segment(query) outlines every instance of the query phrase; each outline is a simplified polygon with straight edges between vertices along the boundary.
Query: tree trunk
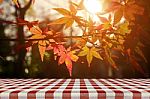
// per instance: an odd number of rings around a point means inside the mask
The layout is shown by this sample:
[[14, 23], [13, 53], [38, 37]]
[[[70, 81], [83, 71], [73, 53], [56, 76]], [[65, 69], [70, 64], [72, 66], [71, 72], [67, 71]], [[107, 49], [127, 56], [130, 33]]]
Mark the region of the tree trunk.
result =
[[[27, 52], [25, 48], [23, 46], [19, 51], [17, 56], [16, 65], [14, 68], [15, 72], [16, 73], [14, 73], [16, 78], [20, 78], [24, 77], [24, 63], [26, 52]], [[27, 5], [22, 8], [21, 9], [21, 5], [18, 9], [16, 6], [16, 17], [24, 20], [24, 19], [26, 12], [29, 8], [32, 2], [32, 0], [30, 0]], [[24, 29], [23, 31], [24, 26], [18, 26], [17, 37], [17, 38], [21, 40], [18, 42], [18, 46], [22, 46], [25, 45], [24, 37], [25, 39], [24, 34]], [[20, 5], [19, 1], [18, 4]]]

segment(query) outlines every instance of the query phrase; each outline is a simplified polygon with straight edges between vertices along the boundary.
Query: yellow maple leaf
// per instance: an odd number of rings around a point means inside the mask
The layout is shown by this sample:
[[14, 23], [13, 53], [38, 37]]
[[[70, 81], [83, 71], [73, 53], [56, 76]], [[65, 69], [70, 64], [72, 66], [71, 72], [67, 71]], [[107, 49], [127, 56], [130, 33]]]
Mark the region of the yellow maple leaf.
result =
[[119, 25], [119, 27], [118, 27], [116, 32], [120, 34], [126, 35], [124, 34], [129, 33], [131, 32], [131, 29], [129, 29], [129, 21], [128, 23], [127, 21]]
[[57, 19], [51, 23], [47, 24], [49, 25], [60, 24], [64, 24], [64, 27], [67, 28], [71, 26], [72, 26], [73, 23], [76, 22], [79, 24], [82, 24], [81, 20], [82, 22], [83, 20], [80, 16], [76, 16], [77, 10], [77, 9], [73, 3], [71, 1], [70, 4], [69, 9], [71, 10], [69, 10], [62, 8], [54, 8], [54, 10], [55, 10], [64, 16], [62, 17], [58, 19]]
[[78, 56], [86, 56], [89, 67], [93, 59], [93, 56], [99, 59], [103, 60], [103, 59], [97, 51], [100, 50], [94, 47], [90, 48], [89, 48], [86, 46], [83, 47], [81, 52], [79, 52]]

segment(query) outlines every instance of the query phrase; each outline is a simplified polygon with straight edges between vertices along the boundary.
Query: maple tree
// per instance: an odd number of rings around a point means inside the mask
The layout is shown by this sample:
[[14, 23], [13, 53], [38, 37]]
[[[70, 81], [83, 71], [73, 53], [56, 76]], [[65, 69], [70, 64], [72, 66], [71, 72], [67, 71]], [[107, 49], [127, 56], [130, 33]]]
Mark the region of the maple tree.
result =
[[[57, 24], [61, 24], [64, 26], [63, 30], [67, 29], [75, 24], [82, 29], [82, 36], [72, 36], [72, 37], [75, 41], [67, 48], [66, 47], [66, 42], [61, 42], [62, 37], [63, 38], [67, 39], [71, 37], [70, 36], [59, 35], [62, 33], [63, 35], [63, 32], [57, 32], [54, 30], [50, 30], [48, 27], [43, 30], [40, 29], [38, 21], [29, 22], [25, 20], [17, 18], [18, 22], [18, 23], [15, 24], [22, 25], [27, 25], [28, 29], [32, 34], [32, 36], [26, 39], [29, 41], [27, 43], [31, 42], [30, 46], [35, 45], [33, 44], [38, 44], [38, 47], [42, 62], [44, 59], [44, 54], [47, 50], [51, 50], [55, 53], [54, 54], [58, 60], [58, 64], [62, 64], [65, 63], [69, 71], [70, 75], [72, 75], [72, 62], [77, 62], [80, 57], [82, 57], [86, 56], [87, 62], [89, 67], [91, 65], [93, 58], [96, 58], [102, 61], [105, 61], [115, 69], [118, 70], [117, 63], [116, 65], [115, 59], [119, 58], [120, 57], [113, 53], [115, 52], [120, 53], [124, 56], [126, 56], [127, 61], [129, 61], [133, 66], [136, 70], [144, 74], [144, 72], [142, 68], [135, 57], [137, 53], [146, 63], [147, 61], [141, 49], [140, 49], [143, 44], [138, 40], [137, 40], [131, 44], [132, 40], [131, 39], [137, 38], [136, 37], [133, 32], [134, 32], [133, 27], [137, 27], [135, 26], [136, 20], [136, 15], [143, 15], [144, 11], [143, 7], [137, 4], [135, 0], [109, 0], [109, 4], [108, 8], [105, 9], [104, 14], [97, 14], [95, 15], [99, 18], [99, 22], [97, 25], [92, 18], [93, 17], [87, 16], [90, 18], [84, 18], [84, 17], [77, 14], [79, 10], [80, 11], [82, 10], [86, 12], [87, 12], [83, 4], [83, 0], [78, 4], [73, 2], [70, 2], [69, 9], [61, 8], [54, 8], [52, 9], [56, 11], [62, 15], [63, 16], [59, 18], [50, 23], [47, 24], [47, 26], [52, 26]], [[12, 0], [17, 7], [19, 8], [18, 0]], [[105, 14], [108, 14], [108, 17], [104, 17]], [[0, 2], [1, 4], [2, 0]], [[121, 20], [123, 19], [124, 21]]]

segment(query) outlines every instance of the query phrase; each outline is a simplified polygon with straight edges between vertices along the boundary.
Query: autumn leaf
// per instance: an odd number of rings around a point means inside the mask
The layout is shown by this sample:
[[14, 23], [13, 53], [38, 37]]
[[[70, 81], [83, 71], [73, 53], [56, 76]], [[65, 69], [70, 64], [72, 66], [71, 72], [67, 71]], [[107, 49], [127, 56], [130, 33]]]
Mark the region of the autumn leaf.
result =
[[123, 15], [123, 7], [120, 8], [120, 9], [115, 12], [114, 17], [114, 24], [118, 24], [116, 23], [120, 22], [121, 19]]
[[102, 23], [109, 22], [109, 20], [105, 17], [98, 16], [98, 17]]
[[105, 30], [112, 29], [112, 24], [111, 23], [112, 19], [111, 21], [111, 16], [110, 14], [108, 18], [104, 17], [98, 16], [100, 20], [102, 23], [103, 24], [101, 24], [95, 28], [98, 30]]
[[135, 49], [135, 52], [141, 56], [147, 64], [147, 62], [148, 62], [144, 54], [143, 55], [143, 51], [137, 46]]
[[69, 7], [72, 14], [72, 15], [76, 15], [77, 11], [77, 10], [71, 1]]
[[93, 31], [95, 26], [94, 27], [95, 23], [90, 16], [88, 20], [86, 23], [86, 27], [88, 27], [88, 29], [90, 32]]
[[117, 66], [115, 62], [112, 58], [113, 55], [111, 54], [110, 49], [106, 46], [105, 45], [104, 50], [106, 59], [110, 65], [114, 68], [118, 70]]
[[144, 75], [145, 75], [145, 73], [143, 69], [139, 63], [137, 62], [135, 58], [132, 57], [134, 56], [130, 56], [129, 59], [134, 69], [138, 71]]
[[44, 55], [46, 48], [46, 41], [39, 41], [38, 43], [38, 47], [41, 58], [42, 62], [43, 60]]
[[103, 59], [97, 51], [100, 50], [94, 47], [90, 48], [89, 49], [87, 46], [83, 47], [81, 52], [79, 52], [78, 56], [86, 56], [89, 67], [93, 59], [93, 57], [95, 57], [99, 59], [103, 60]]
[[66, 51], [65, 47], [61, 44], [49, 44], [49, 46], [45, 49], [48, 50], [53, 50], [55, 55], [56, 55], [60, 56], [62, 52], [66, 52]]
[[49, 25], [60, 24], [64, 24], [65, 29], [72, 26], [73, 23], [76, 22], [81, 25], [83, 25], [82, 22], [83, 24], [83, 20], [80, 16], [76, 16], [77, 10], [77, 9], [73, 3], [71, 1], [70, 4], [69, 9], [71, 10], [69, 10], [62, 8], [54, 8], [54, 10], [55, 10], [61, 14], [64, 15], [64, 16], [58, 19], [57, 19], [54, 21], [48, 24]]
[[129, 22], [130, 20], [133, 21], [135, 20], [135, 15], [134, 17], [135, 14], [139, 15], [143, 15], [144, 9], [145, 8], [143, 8], [138, 5], [137, 5], [135, 0], [128, 0], [124, 8], [124, 16]]
[[[52, 35], [52, 32], [50, 31], [44, 31], [44, 32], [37, 26], [35, 26], [31, 28], [30, 31], [33, 35], [28, 39], [43, 39], [43, 40], [33, 41], [32, 44], [33, 44], [37, 43], [38, 45], [39, 51], [41, 58], [42, 62], [43, 60], [44, 54], [46, 49], [46, 45], [50, 43], [52, 40], [51, 39], [47, 40], [44, 40], [47, 36]], [[54, 43], [54, 40], [53, 41]]]
[[66, 17], [61, 17], [63, 18], [60, 18], [49, 24], [49, 25], [56, 24], [64, 24], [68, 22], [70, 20]]
[[70, 15], [71, 14], [70, 11], [67, 10], [63, 8], [52, 8], [61, 14], [64, 15]]
[[84, 4], [84, 0], [82, 0], [77, 4], [73, 2], [70, 2], [75, 6], [76, 6], [78, 10], [84, 10], [85, 9]]
[[78, 56], [74, 55], [76, 51], [72, 50], [74, 51], [71, 51], [71, 48], [69, 48], [65, 51], [60, 53], [60, 57], [58, 63], [61, 64], [65, 63], [67, 67], [68, 71], [69, 69], [70, 77], [72, 74], [72, 61], [76, 62], [78, 60]]
[[111, 6], [105, 11], [109, 12], [113, 12], [114, 10], [114, 25], [118, 23], [122, 19], [123, 15], [124, 17], [127, 21], [134, 21], [135, 19], [135, 15], [142, 15], [144, 11], [144, 8], [136, 4], [135, 0], [122, 0], [122, 2], [118, 1], [120, 2], [116, 1], [112, 1], [111, 4]]
[[77, 55], [80, 56], [84, 56], [88, 54], [89, 50], [90, 49], [86, 46], [85, 46], [81, 49], [84, 51], [82, 51]]
[[125, 35], [126, 33], [130, 33], [131, 31], [131, 29], [129, 29], [129, 22], [125, 21], [125, 22], [119, 25], [116, 32], [120, 34]]
[[75, 39], [72, 39], [76, 41], [74, 45], [75, 46], [79, 48], [82, 48], [84, 46], [86, 46], [84, 45], [88, 42], [84, 39], [82, 38], [73, 38]]
[[[35, 26], [31, 28], [30, 31], [33, 35], [31, 35], [33, 36], [28, 39], [42, 39], [46, 37], [46, 35], [42, 35], [42, 30], [37, 26]], [[37, 42], [36, 40], [35, 43]]]
[[129, 61], [135, 70], [136, 70], [145, 75], [144, 71], [142, 67], [140, 65], [136, 60], [136, 59], [132, 54], [132, 50], [130, 48], [126, 50], [127, 56], [128, 54]]

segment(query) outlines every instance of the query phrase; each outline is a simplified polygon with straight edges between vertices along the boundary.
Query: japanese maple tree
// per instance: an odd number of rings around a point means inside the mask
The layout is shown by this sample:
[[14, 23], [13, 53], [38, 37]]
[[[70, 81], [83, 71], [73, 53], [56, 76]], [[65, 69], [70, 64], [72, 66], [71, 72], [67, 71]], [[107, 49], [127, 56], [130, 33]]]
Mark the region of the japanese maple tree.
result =
[[[143, 7], [137, 4], [138, 3], [134, 0], [109, 0], [107, 1], [108, 5], [108, 7], [104, 9], [103, 13], [99, 13], [95, 14], [98, 19], [98, 23], [94, 21], [90, 15], [89, 13], [86, 19], [85, 17], [79, 15], [78, 12], [83, 11], [88, 12], [84, 6], [84, 3], [83, 5], [84, 0], [80, 0], [82, 1], [80, 3], [76, 3], [72, 0], [69, 5], [69, 9], [61, 8], [53, 8], [53, 10], [57, 11], [61, 16], [61, 17], [47, 24], [47, 28], [43, 30], [39, 27], [39, 22], [37, 21], [29, 22], [25, 20], [20, 19], [16, 19], [19, 21], [15, 24], [22, 25], [27, 25], [28, 29], [28, 31], [33, 34], [28, 38], [25, 39], [29, 41], [26, 43], [31, 43], [29, 47], [33, 47], [31, 46], [38, 43], [38, 47], [42, 62], [44, 59], [44, 53], [48, 50], [52, 50], [54, 54], [58, 60], [58, 64], [62, 64], [65, 63], [70, 74], [71, 77], [72, 73], [72, 62], [76, 62], [82, 57], [86, 57], [88, 65], [89, 66], [90, 66], [94, 57], [102, 61], [106, 62], [115, 69], [119, 70], [117, 65], [115, 61], [115, 59], [119, 59], [120, 56], [118, 56], [113, 52], [120, 53], [127, 58], [124, 60], [132, 64], [133, 68], [140, 72], [144, 74], [144, 72], [142, 68], [138, 62], [136, 58], [137, 53], [146, 63], [147, 61], [141, 49], [141, 46], [143, 46], [142, 42], [139, 40], [134, 41], [134, 43], [129, 41], [133, 41], [130, 39], [138, 39], [138, 35], [134, 35], [134, 32], [138, 31], [139, 27], [136, 26], [136, 16], [139, 15], [143, 15], [144, 11]], [[64, 36], [62, 31], [57, 32], [54, 30], [48, 28], [56, 24], [60, 24], [64, 27], [63, 29], [65, 30], [76, 25], [78, 27], [82, 30], [82, 35], [80, 36]], [[69, 38], [73, 38], [73, 43], [70, 45], [66, 47], [67, 39], [71, 39]], [[16, 5], [19, 8], [18, 0], [12, 0]], [[1, 3], [3, 1], [1, 0], [0, 0]]]

